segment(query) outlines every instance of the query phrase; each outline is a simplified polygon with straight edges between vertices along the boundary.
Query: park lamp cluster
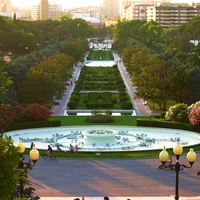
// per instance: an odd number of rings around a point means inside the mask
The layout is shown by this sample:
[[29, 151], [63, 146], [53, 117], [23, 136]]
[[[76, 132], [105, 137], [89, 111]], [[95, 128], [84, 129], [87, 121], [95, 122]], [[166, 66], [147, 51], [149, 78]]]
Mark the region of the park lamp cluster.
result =
[[[173, 149], [173, 152], [176, 157], [177, 161], [176, 159], [176, 162], [179, 162], [179, 158], [183, 151], [183, 150], [182, 146], [181, 146], [179, 141], [178, 141]], [[190, 165], [191, 166], [186, 168], [191, 168], [194, 163], [195, 162], [197, 157], [196, 154], [192, 148], [191, 148], [189, 152], [187, 154], [187, 159], [190, 164]], [[169, 156], [168, 151], [167, 153], [165, 146], [161, 152], [160, 151], [159, 158], [160, 160], [163, 165], [169, 160]]]
[[[21, 169], [24, 171], [21, 174], [21, 176], [23, 176], [27, 177], [28, 169], [32, 170], [31, 169], [31, 167], [35, 165], [39, 157], [39, 152], [34, 146], [32, 149], [29, 154], [30, 158], [29, 162], [23, 162], [25, 158], [24, 158], [23, 154], [25, 150], [25, 146], [22, 142], [22, 140], [19, 140], [17, 145], [19, 154], [20, 154], [20, 158], [21, 160], [19, 164], [19, 169]], [[25, 184], [23, 179], [20, 180], [19, 193], [19, 197], [24, 197], [26, 196], [26, 192], [24, 187], [25, 185]], [[34, 164], [31, 164], [31, 160], [32, 162]]]
[[[29, 157], [30, 155], [30, 158], [34, 164], [31, 166], [34, 166], [37, 161], [39, 157], [39, 152], [34, 146], [33, 148], [30, 152]], [[18, 147], [19, 147], [20, 158], [21, 157], [22, 157], [23, 154], [25, 150], [25, 146], [22, 142], [22, 140], [19, 140], [17, 146]], [[30, 165], [30, 162], [29, 163]]]
[[[174, 148], [173, 147], [173, 152], [176, 157], [176, 163], [174, 164], [170, 164], [170, 169], [175, 170], [176, 174], [175, 194], [175, 200], [178, 200], [179, 198], [179, 171], [184, 169], [185, 168], [191, 168], [194, 163], [196, 160], [197, 156], [193, 149], [191, 148], [189, 152], [188, 151], [186, 158], [187, 156], [188, 163], [189, 161], [190, 166], [189, 166], [182, 164], [179, 163], [179, 158], [183, 151], [182, 145], [181, 147], [179, 140], [177, 142]], [[162, 165], [166, 165], [165, 164], [169, 159], [169, 155], [165, 148], [165, 146], [161, 152], [160, 152], [159, 156], [160, 162], [161, 160]]]

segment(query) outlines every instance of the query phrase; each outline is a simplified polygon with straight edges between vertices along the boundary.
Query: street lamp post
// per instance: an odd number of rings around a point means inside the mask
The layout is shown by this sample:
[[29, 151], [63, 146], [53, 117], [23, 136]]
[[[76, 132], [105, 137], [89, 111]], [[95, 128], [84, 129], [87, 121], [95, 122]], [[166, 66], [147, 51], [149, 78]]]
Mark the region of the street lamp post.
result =
[[[21, 160], [19, 164], [19, 169], [22, 169], [23, 171], [22, 176], [28, 177], [27, 176], [28, 169], [32, 169], [30, 168], [35, 165], [39, 157], [39, 153], [37, 149], [34, 146], [32, 149], [29, 154], [30, 158], [29, 162], [24, 162], [24, 156], [23, 154], [25, 150], [25, 146], [22, 142], [22, 140], [19, 140], [17, 146], [18, 148], [19, 146], [20, 160]], [[20, 180], [20, 185], [19, 189], [20, 197], [24, 197], [24, 181], [22, 177]], [[31, 164], [32, 163], [34, 164]]]
[[[179, 171], [184, 169], [185, 168], [191, 168], [194, 163], [196, 160], [196, 154], [193, 149], [189, 149], [191, 150], [187, 153], [187, 159], [190, 165], [191, 166], [189, 166], [182, 164], [179, 163], [179, 158], [183, 151], [183, 150], [182, 146], [181, 146], [179, 141], [178, 140], [174, 148], [173, 149], [173, 153], [175, 154], [176, 158], [176, 163], [170, 165], [170, 169], [174, 169], [176, 173], [176, 177], [175, 192], [175, 200], [178, 200], [179, 198]], [[165, 148], [165, 146], [163, 150], [163, 151], [160, 152], [159, 157], [160, 160], [163, 166], [169, 159], [169, 155]]]

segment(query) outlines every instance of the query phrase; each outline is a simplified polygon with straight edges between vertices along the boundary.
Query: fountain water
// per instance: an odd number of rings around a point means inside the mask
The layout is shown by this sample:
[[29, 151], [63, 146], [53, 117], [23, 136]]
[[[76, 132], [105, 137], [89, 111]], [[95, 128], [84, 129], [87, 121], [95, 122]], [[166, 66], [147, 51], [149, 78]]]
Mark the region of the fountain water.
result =
[[30, 147], [31, 142], [34, 142], [35, 146], [39, 149], [46, 149], [49, 144], [55, 149], [58, 145], [63, 151], [68, 151], [70, 144], [79, 146], [79, 151], [127, 151], [161, 149], [165, 146], [168, 148], [173, 148], [174, 144], [178, 139], [180, 141], [182, 146], [190, 146], [200, 144], [200, 135], [194, 132], [174, 129], [154, 128], [146, 127], [148, 128], [136, 127], [102, 126], [91, 126], [87, 127], [68, 127], [46, 128], [27, 129], [7, 132], [7, 133], [14, 141], [17, 145], [18, 140], [21, 139], [26, 147]]

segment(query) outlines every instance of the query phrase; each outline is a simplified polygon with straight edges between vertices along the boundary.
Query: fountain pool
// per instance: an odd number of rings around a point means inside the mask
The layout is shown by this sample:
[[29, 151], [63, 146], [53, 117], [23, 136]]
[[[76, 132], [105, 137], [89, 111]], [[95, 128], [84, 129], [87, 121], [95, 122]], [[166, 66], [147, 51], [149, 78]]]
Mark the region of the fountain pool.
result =
[[14, 140], [14, 144], [17, 144], [18, 140], [21, 139], [26, 147], [29, 148], [32, 141], [38, 149], [47, 149], [47, 146], [50, 145], [56, 150], [58, 146], [64, 151], [68, 151], [70, 144], [79, 146], [79, 151], [97, 151], [101, 152], [106, 151], [137, 151], [157, 149], [161, 149], [165, 146], [167, 148], [173, 148], [177, 140], [179, 140], [182, 146], [191, 146], [195, 145], [200, 144], [200, 134], [194, 132], [175, 129], [155, 128], [145, 127], [147, 128], [137, 127], [111, 126], [90, 126], [86, 127], [83, 126], [79, 127], [68, 127], [46, 128], [25, 129], [21, 130], [5, 132]]
[[97, 152], [110, 151], [137, 151], [157, 149], [161, 149], [165, 146], [167, 148], [173, 148], [177, 140], [179, 140], [182, 146], [191, 146], [195, 145], [200, 144], [200, 134], [194, 132], [181, 130], [173, 129], [142, 127], [135, 127], [113, 126], [92, 126], [86, 127], [83, 126], [79, 127], [64, 127], [44, 128], [26, 129], [6, 132], [6, 134], [10, 136], [14, 140], [14, 144], [18, 144], [17, 143], [20, 138], [28, 149], [33, 141], [37, 149], [47, 149], [47, 145], [51, 145], [55, 151], [58, 145], [63, 151], [68, 151], [70, 144], [79, 146], [79, 151], [93, 151]]

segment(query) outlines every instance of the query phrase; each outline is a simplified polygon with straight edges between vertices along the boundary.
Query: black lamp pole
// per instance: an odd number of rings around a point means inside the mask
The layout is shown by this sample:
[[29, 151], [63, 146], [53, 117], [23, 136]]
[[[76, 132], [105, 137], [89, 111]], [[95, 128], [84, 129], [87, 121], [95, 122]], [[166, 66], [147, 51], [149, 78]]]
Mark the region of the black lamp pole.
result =
[[[23, 162], [24, 158], [25, 160], [23, 153], [20, 153], [20, 158], [21, 160], [19, 164], [19, 169], [23, 170], [22, 171], [21, 176], [23, 177], [27, 177], [25, 178], [29, 177], [27, 175], [29, 168], [31, 171], [32, 166], [36, 165], [35, 164], [34, 160], [32, 165], [31, 162], [31, 160], [28, 161], [30, 162]], [[24, 187], [25, 184], [23, 178], [21, 178], [20, 181], [19, 187], [20, 197], [24, 197], [25, 194]]]
[[24, 155], [25, 147], [21, 140], [19, 140], [17, 146], [19, 151], [20, 159], [19, 168], [21, 171], [21, 177], [19, 181], [19, 188], [17, 189], [19, 197], [28, 197], [25, 195], [27, 195], [25, 191], [24, 186], [27, 183], [24, 181], [24, 177], [28, 178], [27, 177], [28, 170], [31, 170], [32, 168], [36, 163], [39, 157], [39, 153], [37, 149], [36, 150], [35, 145], [30, 152], [30, 157], [29, 162], [24, 162]]
[[176, 158], [177, 160], [175, 164], [171, 164], [170, 167], [170, 169], [174, 169], [176, 173], [176, 180], [175, 195], [175, 200], [178, 200], [179, 198], [179, 171], [184, 169], [185, 168], [191, 168], [193, 163], [192, 164], [190, 163], [191, 166], [187, 166], [183, 164], [180, 164], [179, 161], [179, 155], [176, 155]]
[[[176, 162], [175, 164], [171, 164], [170, 163], [169, 168], [175, 170], [176, 174], [175, 194], [175, 200], [179, 200], [179, 171], [184, 169], [185, 168], [191, 168], [196, 159], [196, 153], [195, 153], [192, 148], [187, 154], [187, 159], [190, 165], [191, 166], [189, 166], [182, 164], [179, 163], [179, 158], [182, 153], [183, 150], [181, 146], [179, 140], [176, 145], [173, 149], [173, 151], [176, 157]], [[169, 155], [165, 148], [165, 146], [163, 150], [159, 155], [159, 157], [162, 164], [164, 166], [167, 161], [168, 161]]]

